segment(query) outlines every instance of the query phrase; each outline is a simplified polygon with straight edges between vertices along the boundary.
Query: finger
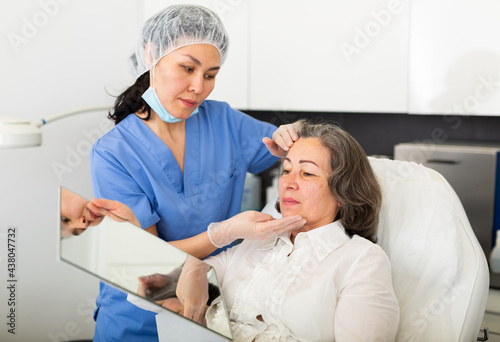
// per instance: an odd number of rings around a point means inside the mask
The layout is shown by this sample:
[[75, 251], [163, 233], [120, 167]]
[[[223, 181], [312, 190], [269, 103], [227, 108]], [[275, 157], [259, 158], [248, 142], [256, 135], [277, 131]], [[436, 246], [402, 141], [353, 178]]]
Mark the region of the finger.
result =
[[289, 226], [292, 225], [292, 227], [296, 227], [301, 225], [301, 223], [297, 223], [303, 218], [299, 215], [295, 215], [288, 217], [279, 219], [275, 219], [264, 222], [262, 222], [256, 223], [261, 226], [259, 227], [261, 232], [273, 232]]
[[275, 142], [271, 139], [266, 137], [261, 141], [266, 145], [266, 147], [273, 156], [280, 158], [284, 157], [286, 153], [285, 152], [281, 147], [274, 143]]
[[89, 209], [102, 216], [107, 216], [113, 218], [117, 218], [122, 219], [115, 214], [110, 211], [115, 210], [114, 206], [116, 205], [110, 202], [115, 202], [113, 201], [102, 199], [97, 199], [93, 198], [91, 202], [88, 203], [88, 205]]
[[99, 214], [103, 216], [107, 216], [118, 222], [130, 222], [135, 223], [121, 216], [113, 211], [119, 212], [119, 210], [122, 205], [120, 202], [104, 199], [97, 199], [93, 198], [92, 201], [87, 206], [94, 208], [99, 208]]
[[256, 211], [252, 212], [254, 213], [252, 217], [251, 216], [251, 220], [255, 221], [258, 223], [260, 222], [275, 221], [275, 219], [272, 215]]
[[154, 274], [150, 275], [142, 276], [138, 277], [139, 281], [144, 284], [152, 284], [157, 283], [164, 282], [164, 276], [160, 274]]
[[138, 279], [141, 283], [146, 284], [152, 283], [154, 280], [153, 276], [152, 275], [148, 275], [146, 276], [139, 276]]
[[287, 231], [299, 229], [301, 228], [305, 225], [306, 221], [307, 220], [303, 219], [302, 220], [295, 222], [292, 223], [284, 227], [274, 230], [274, 233], [277, 235]]
[[287, 144], [284, 140], [283, 135], [277, 131], [273, 134], [273, 140], [275, 144], [279, 146], [282, 150], [287, 151], [289, 150], [289, 148]]
[[108, 210], [112, 209], [115, 205], [114, 201], [106, 199], [99, 198], [92, 198], [91, 202], [97, 206]]
[[139, 296], [146, 297], [146, 288], [141, 284], [139, 284], [138, 288], [137, 293]]
[[287, 147], [289, 148], [293, 145], [294, 141], [289, 129], [288, 128], [284, 128], [282, 131], [278, 131], [278, 133], [282, 138]]
[[297, 128], [294, 124], [290, 125], [289, 133], [293, 141], [293, 142], [297, 141], [299, 137], [298, 133]]
[[272, 139], [268, 137], [264, 137], [262, 140], [262, 141], [266, 146], [270, 151], [273, 147], [274, 145], [274, 143]]
[[100, 215], [101, 216], [107, 216], [109, 212], [108, 210], [94, 204], [95, 203], [89, 202], [87, 206], [90, 210], [96, 214]]

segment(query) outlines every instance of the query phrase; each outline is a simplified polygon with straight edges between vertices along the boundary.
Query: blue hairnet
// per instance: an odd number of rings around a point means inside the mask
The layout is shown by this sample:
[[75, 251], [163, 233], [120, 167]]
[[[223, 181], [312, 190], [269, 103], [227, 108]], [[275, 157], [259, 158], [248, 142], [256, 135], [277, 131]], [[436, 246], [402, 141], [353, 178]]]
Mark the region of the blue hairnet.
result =
[[[163, 57], [169, 53], [184, 46], [195, 44], [210, 44], [217, 48], [220, 54], [220, 64], [222, 65], [227, 55], [229, 39], [226, 31], [220, 19], [216, 13], [204, 7], [195, 5], [174, 5], [168, 7], [151, 17], [144, 25], [141, 36], [130, 59], [131, 66], [133, 75], [137, 78], [144, 73], [149, 70]], [[150, 43], [147, 50], [146, 48], [147, 43]]]

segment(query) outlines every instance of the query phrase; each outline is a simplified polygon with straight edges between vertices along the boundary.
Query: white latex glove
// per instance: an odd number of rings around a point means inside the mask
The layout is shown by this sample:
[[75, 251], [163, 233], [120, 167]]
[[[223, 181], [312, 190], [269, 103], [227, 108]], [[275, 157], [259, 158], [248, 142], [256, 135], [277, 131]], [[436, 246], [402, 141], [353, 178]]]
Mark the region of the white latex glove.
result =
[[273, 133], [272, 138], [265, 137], [261, 140], [266, 146], [272, 155], [279, 157], [284, 157], [286, 153], [293, 144], [299, 137], [298, 133], [300, 130], [302, 123], [301, 119], [293, 123], [279, 126], [277, 130]]
[[208, 235], [210, 240], [214, 246], [221, 248], [231, 243], [237, 239], [264, 240], [290, 230], [299, 229], [307, 222], [300, 215], [296, 215], [279, 219], [275, 219], [270, 215], [255, 211], [245, 211], [227, 220], [210, 224], [207, 230]]
[[182, 313], [184, 317], [188, 318], [203, 324], [205, 320], [205, 313], [208, 307], [207, 304], [209, 298], [207, 273], [210, 268], [210, 266], [196, 258], [188, 255], [181, 272], [177, 286], [176, 295], [183, 307]]

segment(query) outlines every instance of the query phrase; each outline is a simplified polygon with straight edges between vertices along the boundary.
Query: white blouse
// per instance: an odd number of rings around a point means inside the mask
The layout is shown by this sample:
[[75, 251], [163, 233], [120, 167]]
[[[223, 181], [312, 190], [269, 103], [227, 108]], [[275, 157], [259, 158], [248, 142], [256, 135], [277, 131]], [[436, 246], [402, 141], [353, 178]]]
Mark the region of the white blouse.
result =
[[399, 321], [399, 308], [392, 284], [390, 261], [382, 249], [377, 245], [356, 235], [351, 240], [340, 223], [336, 222], [297, 235], [293, 245], [287, 233], [265, 241], [246, 241], [226, 251], [204, 260], [214, 267], [220, 282], [226, 306], [229, 311], [235, 341], [394, 341]]

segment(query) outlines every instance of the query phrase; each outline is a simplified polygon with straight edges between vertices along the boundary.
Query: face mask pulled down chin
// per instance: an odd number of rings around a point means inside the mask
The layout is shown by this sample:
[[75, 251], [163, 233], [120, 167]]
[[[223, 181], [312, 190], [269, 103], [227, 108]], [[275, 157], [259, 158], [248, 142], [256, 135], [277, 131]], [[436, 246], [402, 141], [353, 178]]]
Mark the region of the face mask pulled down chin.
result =
[[[153, 111], [157, 113], [160, 118], [164, 121], [168, 123], [174, 123], [182, 120], [173, 116], [165, 110], [160, 101], [154, 88], [149, 87], [142, 96], [146, 103], [150, 106]], [[198, 113], [198, 107], [189, 115], [192, 116]]]

